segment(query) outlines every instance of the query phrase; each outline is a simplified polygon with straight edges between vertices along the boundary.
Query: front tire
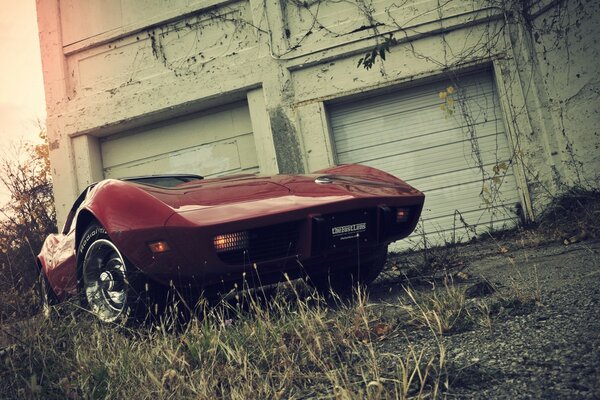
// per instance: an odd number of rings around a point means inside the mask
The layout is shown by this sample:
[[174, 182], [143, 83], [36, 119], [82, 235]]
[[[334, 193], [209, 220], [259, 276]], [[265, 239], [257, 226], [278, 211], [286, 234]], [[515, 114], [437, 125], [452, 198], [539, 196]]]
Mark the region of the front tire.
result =
[[143, 307], [143, 299], [147, 297], [147, 286], [141, 278], [141, 273], [135, 269], [121, 253], [116, 246], [110, 239], [105, 229], [100, 225], [93, 223], [88, 228], [82, 237], [77, 253], [79, 286], [83, 306], [93, 313], [97, 318], [106, 323], [115, 323], [124, 325], [140, 319], [147, 312], [148, 308]]

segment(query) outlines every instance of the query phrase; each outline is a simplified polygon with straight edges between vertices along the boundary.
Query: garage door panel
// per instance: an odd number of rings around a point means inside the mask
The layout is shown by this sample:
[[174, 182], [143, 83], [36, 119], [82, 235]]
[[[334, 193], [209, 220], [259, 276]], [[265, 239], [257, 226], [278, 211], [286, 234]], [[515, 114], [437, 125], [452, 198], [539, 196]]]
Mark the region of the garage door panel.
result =
[[[476, 140], [470, 140], [468, 132], [460, 128], [438, 132], [433, 132], [422, 136], [385, 142], [383, 138], [381, 142], [369, 146], [359, 147], [346, 151], [338, 151], [338, 159], [340, 163], [346, 163], [357, 158], [368, 161], [389, 157], [398, 157], [399, 161], [403, 157], [408, 155], [424, 159], [428, 157], [445, 156], [459, 150], [464, 155], [472, 154], [475, 150], [484, 146], [491, 142], [494, 150], [497, 146], [509, 147], [505, 139], [497, 137], [505, 132], [497, 132], [495, 124], [487, 123], [475, 126], [478, 136]], [[493, 159], [498, 158], [494, 155]]]
[[[454, 214], [455, 210], [463, 212], [469, 212], [479, 210], [484, 210], [493, 207], [490, 202], [492, 195], [484, 194], [484, 198], [480, 195], [482, 186], [482, 181], [476, 181], [457, 186], [451, 186], [427, 192], [425, 210], [428, 218], [436, 218], [442, 216]], [[503, 183], [499, 189], [501, 197], [508, 198], [518, 195], [517, 188]], [[505, 181], [510, 183], [512, 176], [506, 176]], [[514, 209], [514, 204], [506, 203], [504, 205]], [[472, 194], [477, 193], [476, 197]]]
[[454, 232], [458, 234], [462, 232], [468, 236], [464, 239], [468, 239], [478, 234], [483, 233], [487, 231], [487, 227], [493, 224], [495, 229], [500, 229], [514, 226], [517, 222], [513, 209], [505, 206], [490, 208], [488, 213], [482, 213], [477, 210], [467, 212], [463, 212], [427, 220], [424, 226], [425, 233], [428, 237], [432, 238], [439, 234], [443, 235]]
[[[474, 211], [458, 214], [458, 213], [438, 218], [426, 220], [424, 225], [419, 224], [412, 235], [404, 240], [393, 243], [390, 247], [389, 251], [402, 251], [422, 248], [424, 240], [428, 247], [435, 246], [439, 246], [451, 243], [457, 243], [467, 241], [476, 236], [483, 234], [492, 228], [496, 230], [507, 229], [514, 227], [518, 223], [512, 209], [508, 207], [503, 206], [494, 208], [489, 213], [483, 214], [479, 211]], [[466, 223], [466, 226], [461, 220], [461, 216]]]
[[239, 156], [240, 163], [240, 167], [242, 171], [248, 171], [255, 168], [258, 172], [258, 157], [255, 148], [254, 136], [252, 134], [248, 134], [237, 138], [237, 145]]
[[200, 142], [204, 144], [215, 142], [253, 132], [249, 120], [249, 113], [247, 105], [198, 117], [166, 124], [139, 132], [114, 135], [108, 138], [102, 139], [103, 164], [108, 167], [130, 161], [134, 157], [141, 159], [181, 149], [197, 146]]
[[134, 161], [105, 169], [106, 177], [114, 177], [135, 176], [151, 174], [182, 173], [190, 173], [208, 176], [242, 169], [242, 164], [240, 160], [240, 153], [237, 140], [220, 142], [163, 154], [156, 156]]
[[[438, 105], [424, 109], [419, 113], [398, 113], [392, 117], [387, 118], [382, 116], [376, 121], [346, 125], [338, 127], [332, 127], [335, 133], [336, 151], [343, 153], [351, 149], [370, 146], [384, 142], [413, 139], [437, 133], [452, 135], [457, 138], [464, 137], [465, 123], [459, 123], [462, 117], [454, 114], [450, 116], [440, 109]], [[493, 110], [483, 110], [469, 111], [476, 107], [470, 107], [468, 112], [474, 117], [469, 122], [470, 126], [474, 126], [478, 129], [494, 129], [494, 132], [504, 131], [500, 115], [492, 114]], [[455, 109], [455, 113], [460, 112]]]
[[[462, 166], [465, 168], [453, 170], [449, 169], [437, 174], [410, 180], [411, 184], [422, 189], [424, 191], [433, 192], [442, 188], [459, 186], [473, 182], [479, 182], [480, 189], [484, 182], [488, 183], [489, 179], [495, 176], [499, 183], [505, 180], [514, 183], [514, 178], [510, 177], [513, 173], [501, 171], [496, 175], [494, 173], [494, 169], [497, 164], [492, 163], [482, 166], [484, 175], [479, 167], [472, 167]], [[508, 166], [508, 161], [503, 163]]]
[[121, 177], [154, 174], [179, 173], [193, 173], [205, 176], [212, 176], [241, 171], [258, 171], [258, 163], [247, 103], [237, 103], [225, 109], [160, 124], [140, 131], [121, 133], [101, 140], [101, 150], [105, 177]]
[[[440, 162], [439, 157], [432, 157], [428, 152], [416, 152], [413, 154], [402, 154], [400, 157], [402, 165], [398, 165], [398, 161], [392, 156], [368, 161], [364, 164], [387, 171], [396, 176], [402, 177], [405, 180], [410, 181], [416, 185], [418, 180], [439, 174]], [[493, 160], [492, 162], [484, 165], [484, 168], [492, 174], [493, 167], [499, 163], [503, 162], [508, 163], [510, 150], [507, 146], [496, 148], [494, 138], [490, 138], [490, 143], [484, 143], [480, 141], [480, 152], [482, 160]], [[456, 150], [444, 158], [444, 167], [450, 171], [457, 171], [463, 169], [467, 166], [476, 165], [476, 161], [472, 159], [472, 154], [468, 154], [464, 151], [465, 143], [454, 145]]]
[[[462, 125], [459, 114], [464, 110], [472, 114], [473, 122], [484, 122], [488, 120], [498, 119], [502, 116], [497, 114], [497, 104], [488, 98], [492, 93], [482, 93], [467, 99], [453, 99], [454, 103], [448, 107], [452, 110], [452, 114], [441, 109], [441, 105], [445, 104], [444, 100], [440, 99], [437, 93], [431, 92], [423, 101], [419, 101], [422, 105], [403, 102], [386, 105], [384, 110], [373, 108], [369, 108], [347, 116], [347, 119], [337, 114], [331, 122], [333, 129], [340, 133], [339, 138], [352, 137], [354, 132], [358, 134], [366, 128], [389, 127], [387, 123], [402, 122], [396, 128], [429, 129], [419, 124], [424, 121], [433, 126], [457, 126]], [[412, 130], [406, 129], [407, 134], [412, 134]]]
[[[419, 110], [436, 102], [441, 103], [439, 93], [445, 90], [449, 86], [456, 86], [449, 82], [442, 82], [429, 85], [412, 88], [399, 92], [386, 94], [369, 98], [365, 101], [360, 100], [351, 102], [341, 105], [336, 111], [336, 117], [339, 117], [339, 122], [332, 122], [333, 126], [338, 125], [350, 124], [362, 121], [364, 119], [360, 114], [364, 113], [368, 114], [379, 113], [382, 115], [394, 114], [398, 109], [407, 110]], [[460, 87], [462, 92], [468, 98], [472, 98], [476, 96], [484, 96], [494, 102], [490, 95], [494, 92], [492, 81], [477, 81], [477, 76], [473, 79], [468, 77], [466, 79], [460, 78]]]
[[[352, 124], [346, 124], [332, 127], [336, 133], [336, 150], [341, 153], [351, 149], [368, 146], [374, 143], [388, 142], [401, 139], [408, 140], [430, 134], [447, 132], [450, 134], [454, 133], [457, 138], [461, 136], [462, 130], [458, 129], [462, 126], [457, 119], [461, 116], [450, 115], [439, 108], [442, 104], [439, 100], [433, 99], [436, 103], [422, 109], [418, 112], [411, 111], [407, 112], [396, 110], [393, 114], [387, 115], [378, 114], [375, 109], [371, 118]], [[501, 125], [500, 116], [494, 114], [494, 104], [481, 105], [482, 98], [475, 101], [469, 101], [467, 110], [472, 114], [472, 124], [488, 124], [496, 128]], [[455, 107], [454, 112], [458, 113], [462, 111]]]
[[[430, 223], [436, 225], [442, 237], [446, 234], [457, 210], [481, 231], [507, 223], [513, 227], [516, 220], [514, 207], [520, 198], [511, 164], [512, 152], [503, 125], [501, 112], [491, 76], [486, 72], [460, 77], [457, 82], [442, 81], [412, 88], [408, 90], [331, 106], [329, 112], [336, 155], [338, 163], [363, 163], [386, 171], [405, 180], [427, 194], [422, 217], [426, 227]], [[452, 116], [439, 108], [445, 102], [438, 94], [451, 85], [456, 89], [451, 97], [455, 100]], [[504, 164], [509, 170], [501, 170], [494, 183], [489, 178], [495, 176], [494, 167]]]

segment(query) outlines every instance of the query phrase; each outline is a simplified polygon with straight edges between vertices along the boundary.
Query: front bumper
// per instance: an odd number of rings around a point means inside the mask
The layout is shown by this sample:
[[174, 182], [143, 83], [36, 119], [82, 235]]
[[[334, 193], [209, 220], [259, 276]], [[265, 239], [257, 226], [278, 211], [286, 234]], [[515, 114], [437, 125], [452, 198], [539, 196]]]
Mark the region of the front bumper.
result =
[[[369, 254], [375, 249], [408, 236], [414, 229], [421, 213], [422, 198], [412, 199], [403, 198], [388, 202], [372, 201], [366, 204], [336, 204], [269, 215], [264, 217], [203, 226], [192, 218], [183, 218], [178, 214], [167, 222], [166, 230], [172, 250], [167, 253], [153, 256], [150, 263], [146, 263], [143, 271], [160, 283], [202, 288], [218, 284], [239, 281], [241, 277], [257, 274], [261, 276], [280, 275], [285, 272], [293, 275], [305, 268], [317, 268], [321, 265], [356, 260], [357, 256]], [[215, 248], [215, 237], [222, 235], [235, 235], [243, 232], [244, 247], [219, 252]], [[410, 210], [411, 218], [399, 223], [395, 221], [396, 210], [400, 207]]]

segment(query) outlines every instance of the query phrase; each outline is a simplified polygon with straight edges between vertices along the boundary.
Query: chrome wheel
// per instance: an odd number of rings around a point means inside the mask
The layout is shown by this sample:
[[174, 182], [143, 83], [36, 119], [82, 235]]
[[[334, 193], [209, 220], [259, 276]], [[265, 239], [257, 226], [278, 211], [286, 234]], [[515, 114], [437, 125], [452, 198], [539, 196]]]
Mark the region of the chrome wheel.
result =
[[114, 244], [106, 239], [97, 239], [89, 247], [84, 257], [82, 275], [84, 295], [90, 310], [101, 320], [105, 322], [114, 322], [120, 319], [126, 320], [129, 316], [128, 292], [129, 286], [127, 279], [127, 268], [124, 259]]

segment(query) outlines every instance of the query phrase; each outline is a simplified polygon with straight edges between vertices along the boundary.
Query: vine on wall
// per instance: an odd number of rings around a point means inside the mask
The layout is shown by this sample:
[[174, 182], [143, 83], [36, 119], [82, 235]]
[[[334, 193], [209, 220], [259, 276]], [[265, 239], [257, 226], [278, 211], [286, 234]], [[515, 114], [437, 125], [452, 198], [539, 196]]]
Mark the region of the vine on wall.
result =
[[[356, 67], [368, 70], [376, 68], [385, 77], [385, 62], [395, 55], [392, 50], [397, 46], [406, 45], [415, 57], [436, 66], [452, 83], [440, 96], [443, 102], [441, 111], [454, 118], [461, 118], [466, 121], [464, 134], [471, 145], [472, 159], [481, 173], [481, 197], [486, 206], [493, 207], [497, 201], [504, 178], [517, 161], [523, 167], [533, 189], [551, 194], [557, 191], [550, 186], [564, 186], [563, 177], [559, 172], [552, 183], [544, 179], [535, 180], [539, 175], [538, 167], [531, 162], [532, 154], [525, 154], [521, 147], [525, 140], [530, 145], [537, 140], [517, 122], [526, 117], [530, 107], [526, 105], [512, 107], [507, 120], [513, 133], [512, 152], [508, 160], [497, 157], [495, 165], [488, 172], [484, 167], [471, 113], [461, 92], [461, 68], [482, 58], [515, 57], [515, 62], [528, 63], [520, 66], [520, 73], [503, 71], [504, 93], [510, 104], [514, 88], [523, 89], [525, 98], [535, 94], [544, 106], [544, 86], [538, 82], [540, 65], [549, 53], [566, 50], [567, 58], [571, 57], [569, 50], [569, 31], [581, 23], [580, 18], [585, 13], [582, 4], [569, 7], [565, 0], [549, 1], [547, 6], [531, 1], [509, 0], [482, 0], [477, 4], [479, 21], [472, 27], [463, 28], [470, 44], [458, 50], [450, 45], [446, 38], [450, 32], [443, 27], [445, 12], [451, 7], [465, 2], [458, 0], [436, 0], [431, 9], [418, 11], [408, 0], [394, 2], [384, 9], [373, 0], [290, 0], [281, 2], [283, 15], [296, 15], [303, 23], [294, 25], [295, 31], [284, 20], [282, 37], [273, 37], [278, 33], [270, 29], [266, 0], [262, 5], [263, 16], [258, 23], [248, 18], [241, 8], [232, 6], [206, 12], [185, 22], [178, 21], [163, 27], [148, 31], [153, 56], [176, 75], [196, 74], [206, 66], [225, 54], [235, 54], [235, 47], [241, 36], [248, 40], [249, 31], [255, 36], [249, 39], [268, 43], [271, 55], [275, 60], [285, 60], [287, 56], [304, 51], [303, 45], [316, 36], [326, 36], [330, 38], [350, 38], [370, 30], [371, 35], [363, 40], [375, 42], [368, 50], [357, 56]], [[420, 33], [414, 22], [425, 14], [435, 16], [441, 27], [435, 33], [443, 45], [441, 54], [427, 54], [417, 49], [413, 41]], [[565, 128], [562, 111], [558, 117], [566, 148], [562, 149], [579, 185], [583, 183], [582, 162], [578, 160], [573, 142]], [[224, 33], [219, 39], [223, 52], [206, 57], [202, 49], [207, 47], [203, 33], [207, 22], [221, 25]], [[171, 60], [167, 53], [168, 40], [177, 40], [193, 34], [187, 57]], [[360, 21], [353, 24], [331, 24], [331, 7], [344, 7]], [[518, 47], [531, 53], [523, 55], [504, 54], [498, 50]], [[542, 54], [537, 54], [535, 46], [521, 46], [523, 40], [530, 40], [542, 46]], [[287, 49], [281, 49], [273, 44], [275, 40], [287, 42]], [[400, 9], [406, 10], [400, 22], [397, 16]], [[540, 8], [539, 16], [531, 13]], [[544, 85], [551, 84], [546, 77]], [[412, 11], [414, 16], [406, 17]]]

